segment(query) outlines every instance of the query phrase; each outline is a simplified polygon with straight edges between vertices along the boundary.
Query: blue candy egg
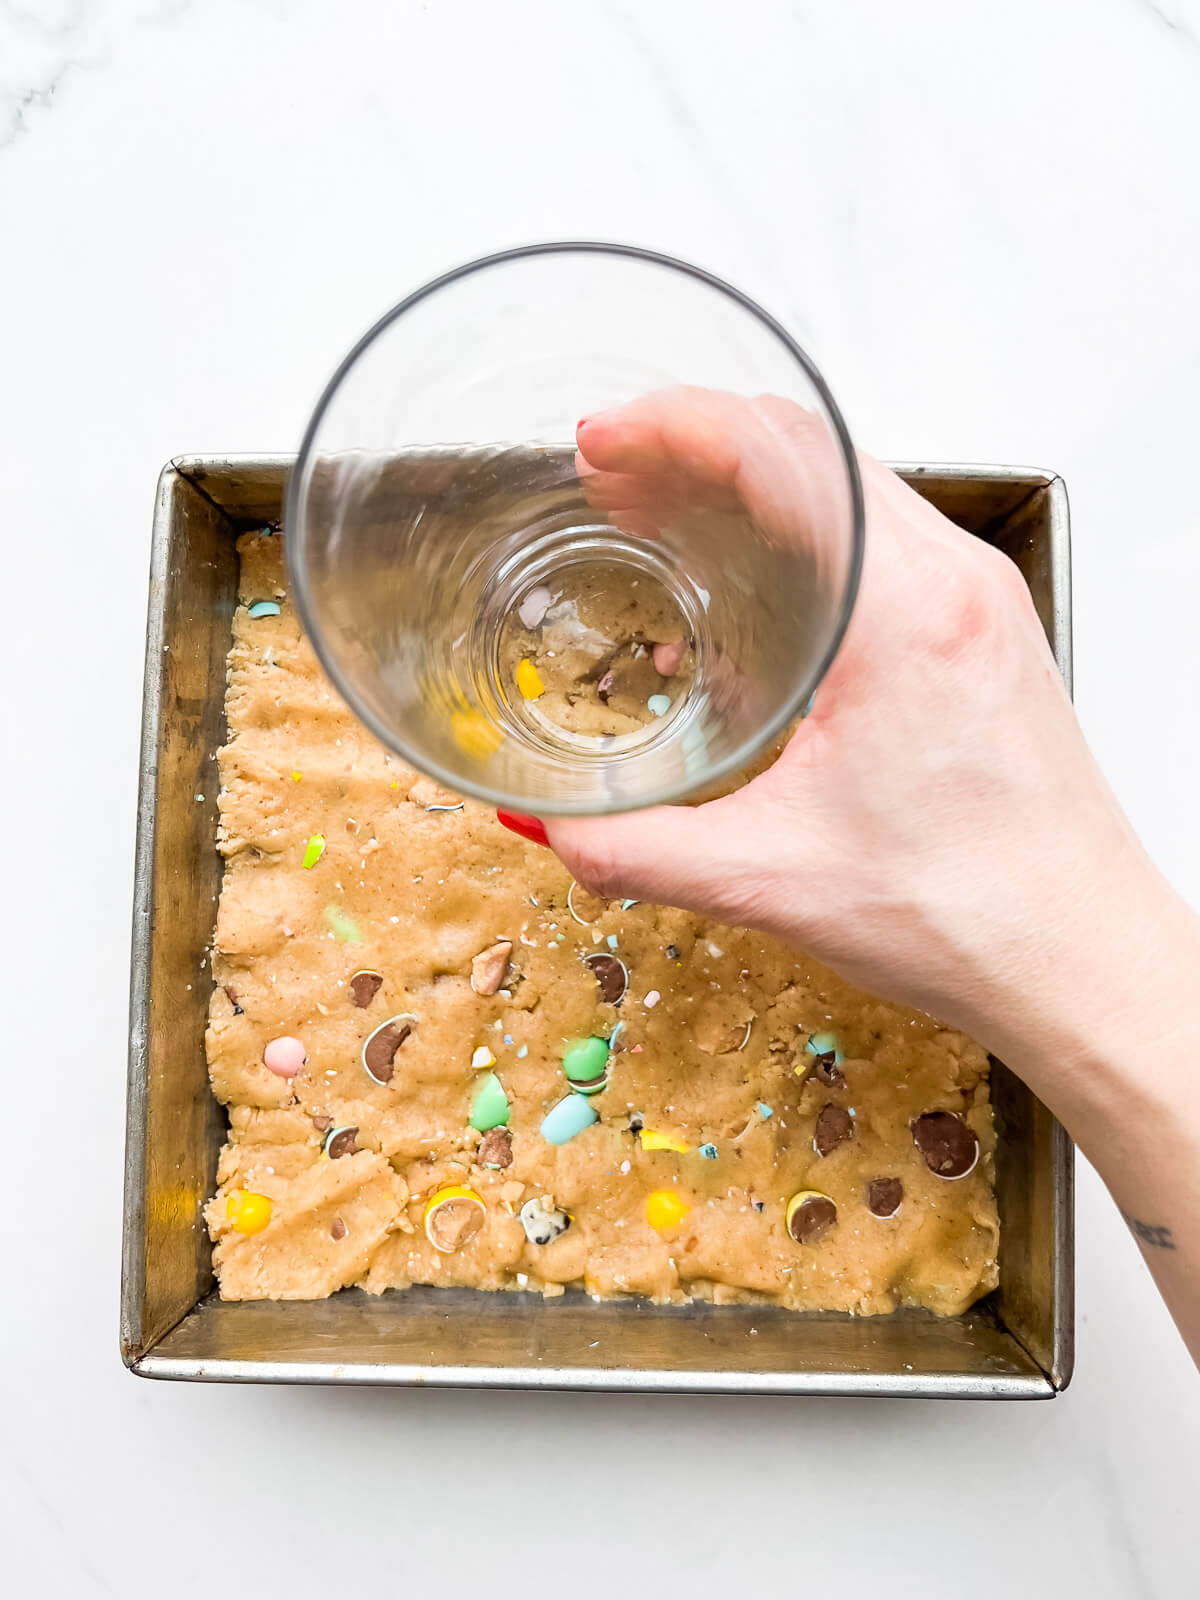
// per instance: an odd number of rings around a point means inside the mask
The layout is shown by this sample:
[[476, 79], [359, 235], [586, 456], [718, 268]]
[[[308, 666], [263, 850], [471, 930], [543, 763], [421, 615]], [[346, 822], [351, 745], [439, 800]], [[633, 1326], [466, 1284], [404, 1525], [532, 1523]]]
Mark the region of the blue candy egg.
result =
[[547, 1141], [557, 1146], [564, 1144], [598, 1120], [598, 1115], [585, 1096], [571, 1093], [549, 1111], [541, 1123], [540, 1132]]

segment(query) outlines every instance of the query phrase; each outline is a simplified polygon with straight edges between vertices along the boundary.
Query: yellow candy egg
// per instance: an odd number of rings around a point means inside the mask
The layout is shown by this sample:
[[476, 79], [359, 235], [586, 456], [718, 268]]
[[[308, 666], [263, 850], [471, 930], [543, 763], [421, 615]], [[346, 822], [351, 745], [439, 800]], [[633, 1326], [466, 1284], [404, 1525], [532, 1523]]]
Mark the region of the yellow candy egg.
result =
[[516, 669], [516, 685], [522, 697], [528, 700], [536, 699], [544, 693], [544, 684], [534, 663], [528, 658], [523, 658]]
[[648, 1195], [646, 1205], [646, 1215], [648, 1223], [659, 1232], [676, 1227], [686, 1218], [690, 1210], [674, 1190], [656, 1190]]
[[267, 1227], [271, 1219], [272, 1205], [267, 1197], [253, 1192], [234, 1190], [227, 1198], [227, 1218], [240, 1233], [247, 1235], [257, 1234]]
[[438, 1191], [429, 1199], [424, 1212], [424, 1229], [429, 1242], [442, 1253], [452, 1253], [460, 1248], [480, 1231], [486, 1215], [486, 1206], [478, 1194], [467, 1186], [452, 1185]]
[[454, 712], [450, 719], [452, 735], [459, 746], [466, 754], [481, 758], [494, 752], [502, 742], [504, 733], [479, 711], [464, 710]]

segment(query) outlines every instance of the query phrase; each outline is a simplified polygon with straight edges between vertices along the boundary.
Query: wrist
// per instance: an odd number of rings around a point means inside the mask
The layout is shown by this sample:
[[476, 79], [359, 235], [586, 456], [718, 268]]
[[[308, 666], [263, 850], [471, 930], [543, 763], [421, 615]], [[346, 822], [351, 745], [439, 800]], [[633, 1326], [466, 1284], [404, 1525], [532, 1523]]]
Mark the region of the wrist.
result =
[[1086, 1150], [1094, 1133], [1114, 1127], [1123, 1118], [1170, 1114], [1200, 1060], [1200, 920], [1171, 889], [1147, 860], [1138, 871], [1080, 901], [1014, 992], [994, 995], [976, 1026], [977, 1035], [1036, 1091]]

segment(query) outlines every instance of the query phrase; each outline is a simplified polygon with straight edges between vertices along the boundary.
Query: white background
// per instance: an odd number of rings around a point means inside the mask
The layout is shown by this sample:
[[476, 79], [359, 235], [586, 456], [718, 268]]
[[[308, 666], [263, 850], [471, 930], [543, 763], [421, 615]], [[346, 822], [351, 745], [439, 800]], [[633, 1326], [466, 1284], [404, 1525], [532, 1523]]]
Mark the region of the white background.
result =
[[1078, 1376], [1064, 1398], [1042, 1405], [803, 1402], [244, 1389], [139, 1383], [116, 1357], [129, 908], [149, 529], [156, 471], [173, 453], [293, 449], [319, 388], [344, 349], [387, 305], [440, 268], [509, 243], [567, 235], [628, 239], [693, 258], [744, 286], [791, 326], [829, 375], [859, 443], [890, 459], [1019, 461], [1061, 470], [1072, 495], [1079, 712], [1109, 774], [1163, 869], [1200, 905], [1196, 828], [1200, 550], [1195, 465], [1200, 426], [1200, 7], [1195, 0], [944, 0], [427, 4], [388, 0], [0, 0], [0, 475], [5, 565], [5, 905], [4, 1386], [0, 1494], [5, 1577], [20, 1596], [396, 1593], [608, 1597], [614, 1593], [1173, 1596], [1193, 1594], [1200, 1385], [1106, 1194], [1080, 1172]]

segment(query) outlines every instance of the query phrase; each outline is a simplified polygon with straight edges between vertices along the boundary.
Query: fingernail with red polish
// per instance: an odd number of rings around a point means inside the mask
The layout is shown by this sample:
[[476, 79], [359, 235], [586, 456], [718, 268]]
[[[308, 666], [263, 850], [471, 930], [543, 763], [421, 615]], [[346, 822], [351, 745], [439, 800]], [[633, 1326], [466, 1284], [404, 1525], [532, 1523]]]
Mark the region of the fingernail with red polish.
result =
[[587, 417], [577, 420], [576, 429], [576, 433], [585, 425], [586, 425], [589, 419]]
[[534, 843], [547, 846], [549, 842], [544, 825], [539, 819], [527, 815], [497, 810], [497, 819], [506, 829]]

